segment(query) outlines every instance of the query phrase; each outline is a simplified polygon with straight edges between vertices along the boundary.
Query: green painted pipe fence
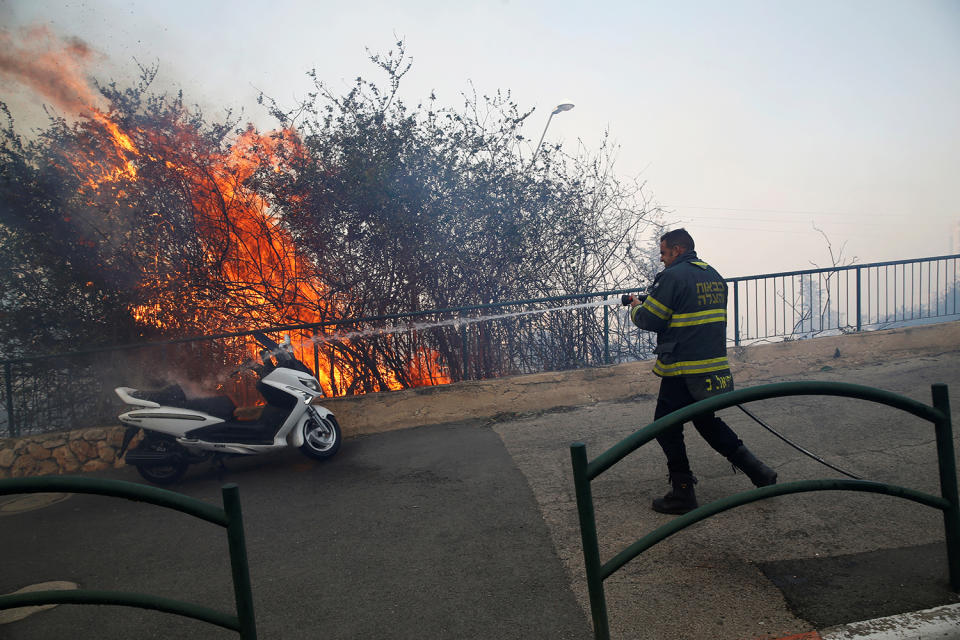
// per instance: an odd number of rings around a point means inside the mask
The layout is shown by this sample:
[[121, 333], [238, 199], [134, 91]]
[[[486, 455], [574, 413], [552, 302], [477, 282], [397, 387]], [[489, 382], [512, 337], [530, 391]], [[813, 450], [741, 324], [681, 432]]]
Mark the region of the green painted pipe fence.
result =
[[[603, 581], [641, 553], [670, 536], [700, 521], [724, 511], [757, 501], [788, 494], [830, 490], [854, 491], [883, 494], [901, 498], [941, 510], [943, 514], [950, 585], [956, 591], [960, 591], [960, 498], [958, 494], [955, 457], [947, 386], [939, 383], [932, 386], [932, 406], [884, 390], [853, 384], [833, 382], [804, 381], [769, 384], [737, 390], [698, 402], [661, 418], [632, 434], [591, 461], [587, 459], [586, 445], [579, 441], [570, 445], [571, 456], [594, 633], [596, 640], [608, 640], [610, 635]], [[754, 401], [795, 395], [825, 395], [861, 399], [896, 408], [933, 423], [935, 431], [941, 496], [937, 496], [890, 484], [862, 480], [828, 479], [797, 481], [754, 489], [723, 498], [699, 507], [644, 536], [604, 563], [600, 557], [591, 481], [665, 430], [689, 421], [695, 416]]]
[[0, 480], [0, 496], [15, 494], [59, 492], [95, 494], [144, 502], [175, 510], [226, 528], [227, 532], [235, 600], [236, 613], [226, 613], [196, 604], [151, 595], [126, 592], [79, 589], [70, 591], [40, 591], [0, 596], [0, 610], [19, 607], [58, 604], [117, 605], [155, 610], [196, 619], [238, 632], [242, 640], [257, 640], [256, 627], [238, 486], [232, 483], [222, 486], [223, 508], [168, 490], [118, 480], [64, 476], [48, 476], [44, 477]]

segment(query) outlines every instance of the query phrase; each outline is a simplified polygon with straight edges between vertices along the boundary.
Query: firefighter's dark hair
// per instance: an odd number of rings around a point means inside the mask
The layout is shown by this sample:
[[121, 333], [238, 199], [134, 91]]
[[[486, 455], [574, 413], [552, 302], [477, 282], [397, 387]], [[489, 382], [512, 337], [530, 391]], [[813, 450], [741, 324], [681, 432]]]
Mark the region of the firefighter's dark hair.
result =
[[677, 246], [681, 247], [687, 251], [693, 251], [695, 248], [695, 243], [691, 236], [684, 228], [680, 228], [668, 232], [661, 236], [660, 240], [665, 243], [667, 247], [673, 247]]

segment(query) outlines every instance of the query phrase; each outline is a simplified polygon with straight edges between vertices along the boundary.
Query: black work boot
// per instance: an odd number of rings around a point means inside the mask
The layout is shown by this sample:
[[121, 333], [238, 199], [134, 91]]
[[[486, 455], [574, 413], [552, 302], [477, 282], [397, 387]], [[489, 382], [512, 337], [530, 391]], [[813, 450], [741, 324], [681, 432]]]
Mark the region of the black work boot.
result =
[[777, 478], [777, 473], [754, 456], [745, 446], [741, 445], [728, 459], [734, 466], [744, 472], [750, 479], [756, 487], [761, 487], [776, 484]]
[[669, 477], [672, 487], [670, 491], [662, 498], [653, 499], [652, 509], [661, 513], [680, 515], [699, 507], [695, 495], [694, 486], [697, 482], [692, 473], [686, 473], [670, 473]]

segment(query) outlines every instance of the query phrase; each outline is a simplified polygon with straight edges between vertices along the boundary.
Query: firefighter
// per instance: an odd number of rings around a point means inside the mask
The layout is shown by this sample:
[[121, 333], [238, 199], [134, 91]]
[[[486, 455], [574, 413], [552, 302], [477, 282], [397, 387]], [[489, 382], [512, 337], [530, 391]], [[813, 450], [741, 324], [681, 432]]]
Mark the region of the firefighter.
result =
[[[733, 381], [726, 355], [726, 327], [727, 285], [719, 273], [696, 256], [694, 239], [682, 228], [665, 233], [660, 239], [660, 258], [665, 267], [656, 277], [646, 298], [633, 297], [630, 301], [630, 318], [639, 328], [657, 333], [656, 361], [653, 372], [662, 379], [655, 414], [657, 419], [700, 400], [733, 389]], [[656, 437], [666, 456], [671, 489], [664, 497], [653, 500], [652, 508], [660, 513], [683, 514], [697, 507], [694, 486], [697, 482], [691, 470], [684, 442], [683, 425], [677, 425]], [[700, 415], [692, 420], [695, 428], [709, 445], [747, 475], [756, 487], [776, 484], [777, 473], [755, 457], [726, 423], [711, 413]]]

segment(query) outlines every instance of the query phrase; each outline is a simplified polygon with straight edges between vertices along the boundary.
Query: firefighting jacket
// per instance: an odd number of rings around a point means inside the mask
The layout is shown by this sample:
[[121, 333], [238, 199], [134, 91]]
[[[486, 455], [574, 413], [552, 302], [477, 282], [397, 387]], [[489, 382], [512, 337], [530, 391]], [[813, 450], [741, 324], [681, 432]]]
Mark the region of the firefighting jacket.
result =
[[644, 302], [631, 309], [631, 319], [639, 328], [657, 333], [657, 359], [653, 372], [660, 377], [718, 375], [729, 376], [729, 366], [726, 355], [726, 325], [727, 285], [718, 272], [707, 264], [699, 260], [695, 252], [689, 251], [677, 257], [672, 264], [657, 275]]

